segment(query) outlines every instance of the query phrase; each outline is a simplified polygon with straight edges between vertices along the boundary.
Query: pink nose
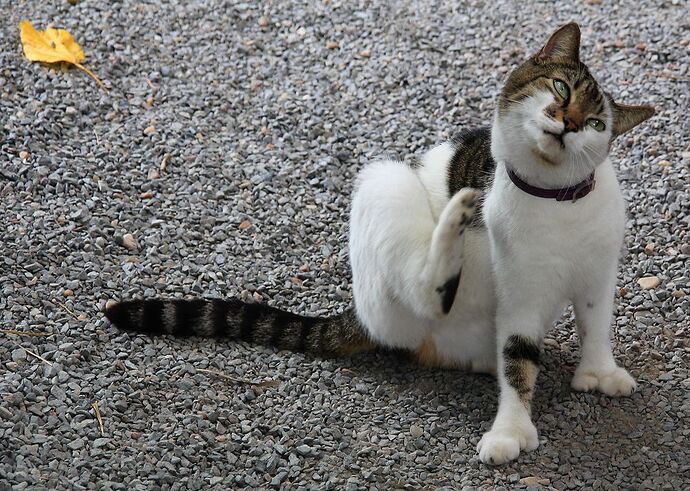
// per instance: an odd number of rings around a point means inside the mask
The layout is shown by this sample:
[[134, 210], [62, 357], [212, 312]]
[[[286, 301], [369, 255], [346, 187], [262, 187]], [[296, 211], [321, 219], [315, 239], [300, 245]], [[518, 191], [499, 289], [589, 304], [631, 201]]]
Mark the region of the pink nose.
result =
[[565, 130], [568, 131], [574, 132], [578, 131], [579, 127], [575, 121], [572, 118], [568, 117], [564, 117], [563, 121], [565, 126]]

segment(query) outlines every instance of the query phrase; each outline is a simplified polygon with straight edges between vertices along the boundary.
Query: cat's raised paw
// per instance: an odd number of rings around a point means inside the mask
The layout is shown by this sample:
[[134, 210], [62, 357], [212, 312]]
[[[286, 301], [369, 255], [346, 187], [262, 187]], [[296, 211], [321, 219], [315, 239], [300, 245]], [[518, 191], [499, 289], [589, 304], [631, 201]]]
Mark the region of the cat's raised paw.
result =
[[520, 427], [497, 429], [493, 429], [483, 435], [477, 447], [480, 459], [483, 463], [491, 465], [500, 465], [510, 461], [514, 460], [518, 457], [521, 450], [531, 451], [537, 448], [539, 444], [538, 439], [538, 434], [535, 426], [531, 423]]
[[454, 195], [444, 209], [440, 218], [440, 223], [443, 223], [449, 231], [453, 231], [456, 233], [462, 234], [471, 221], [474, 214], [478, 199], [481, 193], [477, 190], [470, 188], [463, 188]]
[[571, 383], [571, 387], [575, 390], [580, 391], [591, 391], [596, 390], [612, 397], [627, 396], [631, 395], [636, 389], [637, 385], [635, 381], [625, 369], [621, 367], [616, 367], [612, 370], [606, 371], [600, 371], [589, 369], [577, 369]]

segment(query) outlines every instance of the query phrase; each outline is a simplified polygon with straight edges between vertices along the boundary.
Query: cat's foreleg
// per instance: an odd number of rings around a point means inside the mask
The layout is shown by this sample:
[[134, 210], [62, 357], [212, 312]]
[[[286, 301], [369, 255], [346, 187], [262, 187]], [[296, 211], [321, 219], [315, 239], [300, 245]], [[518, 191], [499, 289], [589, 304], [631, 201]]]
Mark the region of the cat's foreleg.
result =
[[532, 329], [519, 329], [518, 326], [541, 326], [540, 320], [529, 318], [532, 316], [515, 313], [511, 315], [499, 314], [497, 318], [498, 348], [498, 368], [497, 373], [500, 391], [498, 412], [490, 431], [484, 434], [477, 447], [481, 461], [488, 464], [497, 465], [517, 458], [521, 450], [532, 450], [538, 447], [538, 432], [531, 420], [531, 403], [538, 371], [538, 364], [542, 334]]
[[615, 285], [615, 271], [591, 286], [587, 290], [576, 297], [574, 301], [577, 328], [581, 346], [581, 359], [571, 383], [574, 390], [585, 391], [597, 390], [610, 396], [626, 396], [634, 392], [636, 385], [635, 381], [624, 368], [617, 366], [612, 353], [610, 333]]

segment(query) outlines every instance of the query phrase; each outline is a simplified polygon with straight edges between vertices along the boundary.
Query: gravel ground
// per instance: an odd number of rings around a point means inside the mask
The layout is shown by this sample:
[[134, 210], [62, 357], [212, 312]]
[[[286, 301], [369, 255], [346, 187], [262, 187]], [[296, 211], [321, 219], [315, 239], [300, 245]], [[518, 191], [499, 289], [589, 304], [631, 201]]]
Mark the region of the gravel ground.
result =
[[[386, 2], [345, 1], [241, 3], [221, 0], [51, 2], [0, 0], [0, 222], [5, 229], [0, 242], [0, 328], [50, 334], [39, 338], [0, 333], [0, 489], [166, 489], [311, 487], [329, 489], [538, 489], [690, 489], [690, 385], [687, 372], [690, 341], [690, 212], [688, 112], [690, 50], [687, 11], [676, 1], [641, 1], [622, 6], [609, 1], [545, 2]], [[613, 149], [630, 212], [615, 320], [616, 355], [641, 384], [633, 397], [619, 400], [571, 392], [568, 385], [579, 354], [569, 313], [547, 340], [534, 411], [542, 446], [511, 464], [496, 469], [480, 464], [473, 448], [494, 417], [497, 388], [492, 378], [418, 367], [387, 354], [330, 360], [231, 342], [147, 338], [118, 333], [99, 313], [108, 299], [163, 295], [240, 296], [303, 312], [332, 314], [351, 302], [346, 242], [348, 200], [356, 172], [375, 155], [414, 155], [465, 127], [488, 123], [505, 73], [542, 43], [555, 27], [574, 18], [583, 25], [583, 56], [598, 79], [622, 101], [655, 103], [660, 113], [652, 120], [619, 140]], [[107, 94], [79, 70], [56, 70], [24, 60], [18, 41], [18, 23], [21, 19], [68, 28], [87, 51], [87, 63], [111, 89]], [[645, 290], [637, 283], [641, 276], [656, 276], [660, 284]], [[91, 405], [97, 402], [102, 428]]]

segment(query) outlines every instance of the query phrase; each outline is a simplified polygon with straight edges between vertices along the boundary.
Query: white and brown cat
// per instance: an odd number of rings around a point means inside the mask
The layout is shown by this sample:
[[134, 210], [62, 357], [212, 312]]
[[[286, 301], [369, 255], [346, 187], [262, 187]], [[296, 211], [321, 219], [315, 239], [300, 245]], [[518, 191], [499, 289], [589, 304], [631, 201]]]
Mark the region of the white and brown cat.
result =
[[496, 465], [516, 458], [521, 451], [538, 447], [537, 431], [530, 416], [542, 338], [566, 305], [573, 303], [583, 354], [571, 384], [577, 390], [597, 390], [612, 396], [629, 395], [637, 385], [625, 369], [617, 366], [611, 351], [610, 330], [617, 268], [624, 230], [624, 204], [608, 153], [613, 139], [655, 114], [652, 107], [619, 105], [599, 86], [579, 57], [580, 29], [572, 22], [555, 31], [543, 48], [511, 73], [500, 95], [492, 128], [467, 131], [425, 153], [415, 167], [396, 161], [375, 161], [360, 172], [352, 201], [349, 248], [353, 279], [354, 307], [337, 316], [322, 318], [302, 316], [259, 304], [247, 304], [235, 299], [152, 299], [123, 301], [109, 306], [104, 314], [121, 329], [152, 334], [195, 335], [234, 338], [290, 349], [332, 354], [347, 354], [377, 347], [403, 348], [413, 352], [423, 364], [464, 367], [497, 375], [501, 392], [498, 412], [492, 427], [477, 445], [481, 461]]

